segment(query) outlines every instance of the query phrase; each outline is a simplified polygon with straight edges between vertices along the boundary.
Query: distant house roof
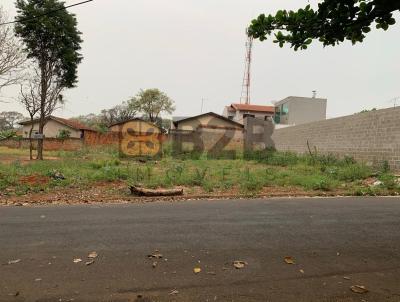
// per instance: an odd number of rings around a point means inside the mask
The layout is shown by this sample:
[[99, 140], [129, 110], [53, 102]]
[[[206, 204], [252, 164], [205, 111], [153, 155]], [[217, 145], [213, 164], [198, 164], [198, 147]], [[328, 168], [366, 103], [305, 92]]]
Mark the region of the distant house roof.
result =
[[248, 104], [232, 104], [230, 107], [236, 110], [243, 111], [262, 112], [274, 113], [275, 111], [275, 107], [273, 106], [256, 105]]
[[236, 126], [241, 128], [245, 127], [243, 125], [234, 121], [230, 119], [220, 115], [213, 112], [209, 112], [203, 114], [187, 118], [176, 121], [173, 122], [174, 126], [177, 127], [179, 123], [188, 121], [199, 118], [205, 116], [210, 115], [216, 118], [223, 120]]
[[129, 122], [136, 121], [140, 121], [145, 122], [152, 125], [157, 128], [161, 129], [160, 127], [153, 123], [149, 121], [147, 121], [141, 118], [135, 118], [127, 120], [126, 120], [115, 123], [112, 124], [107, 127], [109, 128], [115, 126], [124, 124]]
[[189, 116], [174, 116], [173, 118], [172, 116], [172, 121], [175, 122], [176, 122], [190, 118]]
[[[66, 119], [54, 116], [50, 116], [46, 119], [49, 120], [53, 120], [59, 123], [69, 127], [73, 129], [80, 130], [95, 131], [95, 130], [87, 126], [76, 120], [70, 119]], [[27, 120], [19, 123], [21, 125], [29, 125], [32, 123], [31, 120]], [[33, 124], [34, 123], [40, 122], [38, 118], [33, 120]]]

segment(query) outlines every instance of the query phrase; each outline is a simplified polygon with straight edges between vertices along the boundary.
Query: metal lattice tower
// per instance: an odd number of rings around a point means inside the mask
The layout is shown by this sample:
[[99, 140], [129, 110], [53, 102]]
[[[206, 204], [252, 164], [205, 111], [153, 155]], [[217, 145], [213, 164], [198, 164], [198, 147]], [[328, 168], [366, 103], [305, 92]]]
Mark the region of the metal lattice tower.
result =
[[251, 69], [252, 57], [253, 37], [248, 36], [248, 32], [246, 28], [246, 33], [248, 37], [248, 39], [246, 43], [246, 55], [245, 68], [242, 87], [242, 91], [240, 101], [241, 105], [242, 103], [246, 104], [250, 104], [251, 80]]

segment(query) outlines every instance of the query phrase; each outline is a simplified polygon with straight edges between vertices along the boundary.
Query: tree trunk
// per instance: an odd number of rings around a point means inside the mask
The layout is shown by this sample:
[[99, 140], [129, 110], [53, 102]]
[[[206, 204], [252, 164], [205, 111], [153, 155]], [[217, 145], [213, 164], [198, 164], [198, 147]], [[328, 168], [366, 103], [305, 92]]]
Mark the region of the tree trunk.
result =
[[30, 152], [30, 160], [33, 160], [33, 147], [32, 134], [34, 126], [33, 121], [33, 116], [31, 116], [31, 128], [29, 132], [29, 136]]
[[[45, 110], [47, 91], [46, 67], [47, 65], [44, 59], [40, 62], [41, 78], [41, 88], [40, 103], [41, 101], [40, 108], [39, 129], [39, 134], [43, 136], [43, 132], [45, 124], [46, 115]], [[38, 141], [37, 148], [37, 159], [39, 160], [43, 160], [43, 150], [44, 136], [43, 139], [39, 139]]]
[[[38, 139], [37, 150], [37, 159], [39, 160], [43, 160], [43, 139]], [[43, 131], [44, 127], [42, 123], [42, 116], [39, 121], [39, 134], [43, 134]]]
[[156, 190], [141, 188], [142, 187], [131, 186], [130, 188], [131, 192], [133, 195], [150, 197], [165, 196], [178, 196], [183, 195], [183, 189], [160, 189]]

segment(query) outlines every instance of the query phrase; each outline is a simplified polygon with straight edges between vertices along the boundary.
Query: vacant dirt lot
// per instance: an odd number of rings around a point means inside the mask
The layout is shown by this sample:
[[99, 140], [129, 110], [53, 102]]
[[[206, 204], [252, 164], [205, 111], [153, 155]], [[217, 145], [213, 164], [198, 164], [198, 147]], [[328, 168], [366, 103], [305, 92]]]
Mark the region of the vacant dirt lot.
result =
[[312, 157], [280, 152], [266, 151], [255, 156], [232, 159], [216, 159], [187, 155], [177, 158], [167, 154], [160, 160], [141, 160], [120, 158], [117, 150], [109, 149], [84, 149], [77, 152], [50, 152], [45, 155], [45, 161], [29, 161], [29, 151], [0, 148], [0, 205], [23, 205], [122, 202], [136, 202], [160, 200], [160, 198], [141, 198], [130, 195], [129, 189], [130, 185], [154, 189], [183, 188], [184, 196], [176, 198], [162, 198], [162, 200], [174, 200], [204, 198], [227, 198], [273, 196], [316, 196], [361, 195], [400, 195], [399, 177], [387, 170], [374, 170], [349, 158], [339, 159], [329, 156]]

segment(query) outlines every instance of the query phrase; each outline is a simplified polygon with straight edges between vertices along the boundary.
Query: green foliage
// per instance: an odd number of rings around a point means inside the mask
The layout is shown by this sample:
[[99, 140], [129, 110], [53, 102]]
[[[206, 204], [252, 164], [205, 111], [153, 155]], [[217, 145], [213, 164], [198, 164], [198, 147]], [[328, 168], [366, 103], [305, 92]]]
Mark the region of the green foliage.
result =
[[[239, 159], [208, 159], [204, 157], [179, 159], [167, 156], [157, 161], [150, 160], [145, 163], [133, 160], [118, 158], [118, 150], [111, 148], [85, 148], [75, 152], [56, 152], [48, 154], [60, 158], [59, 160], [43, 161], [34, 161], [28, 164], [15, 161], [11, 164], [0, 164], [0, 189], [4, 192], [8, 192], [7, 188], [11, 188], [15, 194], [23, 194], [40, 190], [50, 190], [61, 187], [88, 188], [97, 182], [112, 181], [123, 181], [129, 184], [140, 184], [150, 188], [183, 186], [196, 194], [201, 190], [205, 192], [254, 195], [270, 188], [290, 192], [297, 190], [309, 192], [339, 192], [339, 194], [381, 195], [400, 194], [399, 179], [389, 172], [379, 174], [381, 185], [373, 186], [364, 181], [373, 174], [370, 168], [360, 163], [356, 163], [352, 157], [337, 158], [332, 155], [299, 155], [271, 150], [256, 152], [246, 155], [253, 158]], [[35, 184], [28, 186], [21, 183], [20, 178], [26, 176], [35, 175], [48, 177], [54, 174], [54, 170], [60, 173], [66, 178], [62, 180], [52, 180], [47, 184]], [[28, 151], [5, 149], [0, 147], [0, 159], [5, 152], [7, 159], [13, 154], [17, 156], [26, 155]]]
[[108, 125], [106, 121], [102, 118], [102, 115], [90, 114], [86, 115], [81, 115], [73, 118], [73, 120], [75, 120], [85, 125], [90, 128], [102, 133], [106, 133], [108, 130]]
[[297, 154], [292, 152], [277, 152], [273, 149], [267, 149], [267, 150], [247, 152], [245, 152], [244, 157], [245, 159], [256, 160], [265, 164], [277, 166], [283, 166], [295, 165], [299, 160], [299, 158]]
[[13, 138], [17, 138], [18, 137], [15, 131], [11, 130], [3, 130], [5, 131], [0, 131], [0, 140], [5, 139]]
[[390, 166], [388, 161], [386, 160], [382, 162], [381, 172], [382, 171], [384, 173], [388, 173], [390, 170]]
[[349, 165], [337, 168], [337, 170], [332, 173], [331, 172], [332, 177], [342, 181], [352, 181], [365, 179], [369, 177], [372, 173], [370, 168], [366, 166], [359, 164], [352, 164], [350, 165]]
[[60, 87], [70, 88], [73, 87], [77, 80], [77, 68], [82, 59], [82, 55], [78, 52], [81, 48], [81, 34], [77, 29], [77, 21], [74, 14], [69, 13], [64, 7], [64, 2], [57, 0], [17, 0], [16, 5], [17, 11], [15, 31], [24, 43], [28, 58], [36, 59], [42, 72], [45, 70], [54, 74]]
[[174, 101], [168, 97], [165, 93], [157, 89], [148, 89], [146, 90], [142, 90], [134, 97], [128, 101], [129, 107], [136, 112], [142, 112], [148, 120], [154, 123], [156, 122], [160, 122], [160, 114], [163, 112], [171, 114], [175, 111]]
[[60, 131], [59, 129], [59, 132], [57, 136], [58, 139], [64, 139], [62, 140], [70, 138], [71, 133], [70, 131], [65, 129], [61, 129]]
[[115, 106], [114, 107], [110, 109], [106, 109], [102, 110], [100, 116], [98, 116], [98, 123], [101, 125], [105, 125], [109, 126], [118, 123], [127, 121], [132, 119], [136, 117], [137, 112], [136, 108], [135, 108], [126, 102], [123, 102], [122, 104]]
[[365, 109], [360, 112], [360, 113], [364, 113], [373, 112], [377, 110], [376, 108], [372, 108], [371, 110]]
[[384, 173], [379, 176], [379, 180], [382, 181], [382, 185], [386, 188], [390, 190], [398, 189], [400, 184], [399, 183], [398, 178], [393, 175], [388, 173]]
[[370, 32], [372, 24], [376, 22], [376, 28], [386, 30], [395, 23], [393, 12], [400, 10], [400, 1], [396, 0], [356, 0], [352, 1], [344, 0], [324, 0], [318, 4], [318, 10], [315, 10], [309, 5], [296, 11], [279, 10], [275, 15], [269, 15], [261, 14], [257, 19], [253, 20], [248, 30], [249, 36], [264, 41], [270, 36], [274, 34], [275, 38], [273, 42], [279, 44], [280, 47], [287, 43], [296, 50], [301, 49], [306, 49], [314, 40], [318, 39], [325, 46], [329, 45], [334, 46], [346, 40], [350, 40], [353, 44], [364, 41], [366, 33]]

